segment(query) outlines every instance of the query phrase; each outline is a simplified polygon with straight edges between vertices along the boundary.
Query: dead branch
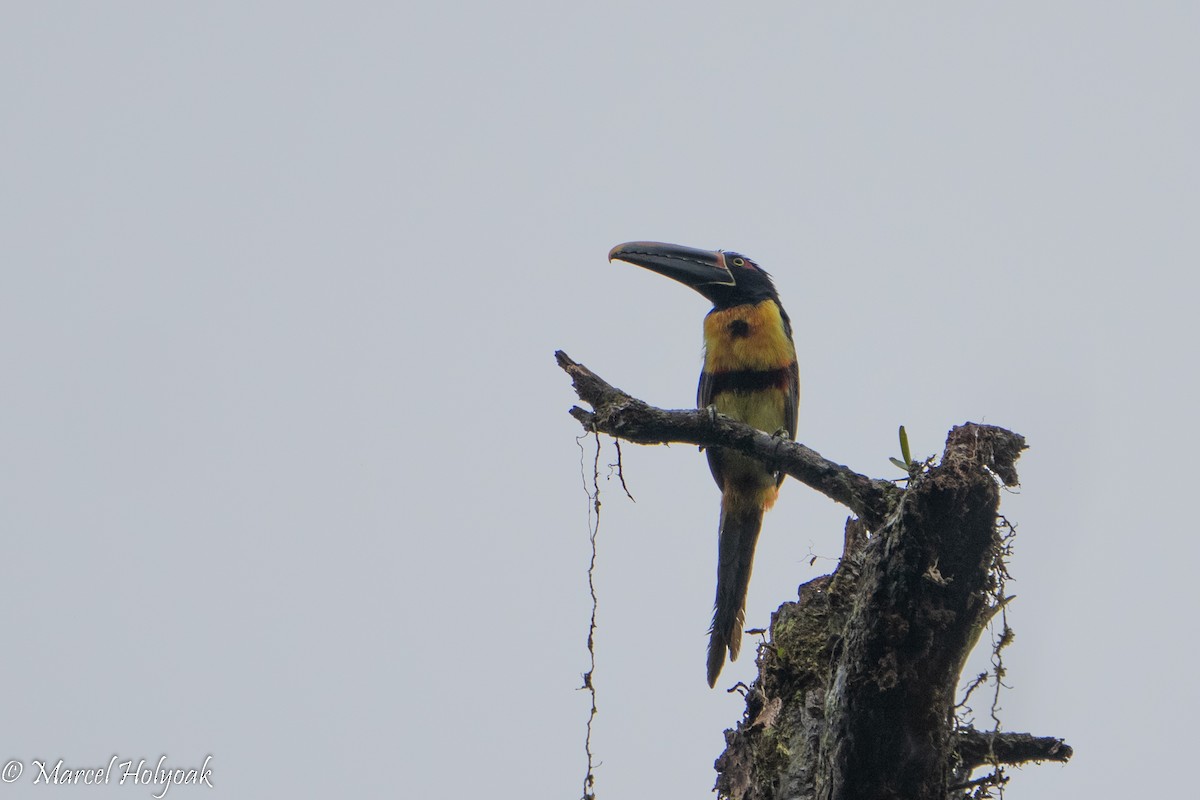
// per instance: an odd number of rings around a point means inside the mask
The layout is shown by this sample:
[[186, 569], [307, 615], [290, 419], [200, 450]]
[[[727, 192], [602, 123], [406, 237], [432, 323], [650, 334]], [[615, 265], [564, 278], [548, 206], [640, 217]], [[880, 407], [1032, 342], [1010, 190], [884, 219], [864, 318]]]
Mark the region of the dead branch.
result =
[[593, 412], [574, 406], [569, 413], [587, 428], [638, 444], [685, 443], [705, 446], [720, 446], [755, 456], [771, 469], [783, 472], [851, 509], [873, 529], [881, 525], [897, 502], [901, 492], [891, 482], [870, 478], [829, 460], [807, 447], [783, 438], [766, 434], [738, 421], [700, 409], [680, 410], [658, 409], [621, 391], [559, 350], [555, 354], [559, 365], [570, 375], [578, 397], [593, 407]]
[[967, 729], [956, 732], [955, 750], [965, 769], [994, 764], [1018, 765], [1023, 763], [1048, 761], [1066, 763], [1073, 755], [1073, 749], [1061, 739], [1053, 737], [1036, 737], [1030, 734], [1007, 732], [995, 733]]

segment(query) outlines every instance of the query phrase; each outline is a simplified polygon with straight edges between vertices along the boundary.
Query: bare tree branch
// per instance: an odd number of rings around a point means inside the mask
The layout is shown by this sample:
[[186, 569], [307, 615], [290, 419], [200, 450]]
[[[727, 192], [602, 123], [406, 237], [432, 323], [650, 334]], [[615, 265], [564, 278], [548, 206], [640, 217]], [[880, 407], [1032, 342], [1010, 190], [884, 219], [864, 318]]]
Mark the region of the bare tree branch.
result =
[[867, 477], [824, 458], [809, 448], [781, 437], [769, 435], [741, 422], [703, 410], [662, 410], [649, 405], [616, 388], [562, 351], [554, 353], [559, 365], [570, 375], [578, 397], [593, 407], [593, 412], [575, 406], [570, 412], [589, 431], [594, 430], [638, 444], [687, 443], [705, 446], [720, 446], [755, 456], [771, 469], [783, 472], [851, 509], [872, 529], [881, 526], [898, 501], [901, 491], [890, 482]]
[[1053, 737], [1036, 737], [1030, 734], [1009, 732], [993, 733], [968, 729], [959, 731], [956, 736], [955, 748], [964, 768], [968, 769], [991, 764], [1016, 764], [1047, 761], [1066, 763], [1073, 755], [1073, 749], [1061, 739]]

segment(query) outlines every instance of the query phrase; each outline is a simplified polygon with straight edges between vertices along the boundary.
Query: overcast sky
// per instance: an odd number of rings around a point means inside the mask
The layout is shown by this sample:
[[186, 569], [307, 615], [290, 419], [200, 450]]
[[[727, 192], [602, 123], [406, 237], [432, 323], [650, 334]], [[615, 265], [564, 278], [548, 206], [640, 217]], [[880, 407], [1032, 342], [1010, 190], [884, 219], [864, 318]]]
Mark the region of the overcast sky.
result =
[[[569, 382], [552, 361], [558, 347], [644, 400], [674, 408], [693, 403], [706, 302], [682, 286], [604, 256], [617, 242], [647, 238], [745, 252], [773, 274], [794, 325], [803, 386], [799, 439], [832, 459], [879, 477], [895, 477], [896, 426], [906, 424], [916, 456], [939, 453], [948, 427], [973, 419], [1027, 435], [1020, 492], [1005, 494], [1002, 512], [1017, 525], [1005, 727], [1065, 738], [1077, 751], [1072, 764], [1017, 770], [1009, 794], [1023, 799], [1177, 794], [1171, 768], [1194, 757], [1197, 538], [1189, 509], [1197, 467], [1196, 268], [1200, 254], [1200, 14], [1192, 3], [573, 4], [517, 3], [9, 3], [0, 35], [0, 369], [0, 526], [4, 539], [4, 717], [0, 753], [26, 770], [3, 796], [145, 797], [146, 787], [34, 787], [34, 758], [75, 768], [167, 755], [169, 766], [200, 766], [207, 754], [222, 797], [578, 797], [584, 766], [587, 513]], [[715, 571], [718, 494], [696, 449], [625, 447], [623, 470], [636, 504], [606, 481], [600, 539], [596, 749], [600, 797], [706, 797], [741, 698], [706, 687], [704, 658]], [[839, 556], [845, 509], [790, 481], [764, 523], [746, 620], [754, 628]], [[754, 675], [750, 647], [718, 686]], [[167, 796], [210, 796], [181, 786]]]

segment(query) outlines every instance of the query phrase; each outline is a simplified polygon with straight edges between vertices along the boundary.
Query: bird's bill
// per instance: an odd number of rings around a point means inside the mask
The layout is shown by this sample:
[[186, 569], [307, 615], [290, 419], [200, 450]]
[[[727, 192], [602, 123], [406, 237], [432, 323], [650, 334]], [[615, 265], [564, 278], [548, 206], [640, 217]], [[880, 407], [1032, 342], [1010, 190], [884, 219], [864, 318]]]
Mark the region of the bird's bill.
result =
[[720, 251], [711, 251], [665, 243], [640, 241], [621, 244], [609, 251], [609, 261], [622, 261], [644, 268], [673, 279], [698, 290], [707, 285], [733, 286], [736, 282], [730, 269], [726, 266], [724, 253]]

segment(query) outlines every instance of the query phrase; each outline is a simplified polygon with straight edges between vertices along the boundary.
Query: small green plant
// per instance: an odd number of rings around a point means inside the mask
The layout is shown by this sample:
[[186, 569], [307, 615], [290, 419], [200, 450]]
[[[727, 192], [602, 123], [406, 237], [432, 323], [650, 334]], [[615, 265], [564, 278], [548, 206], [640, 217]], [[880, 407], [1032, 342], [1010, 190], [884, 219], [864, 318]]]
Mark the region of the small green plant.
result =
[[901, 452], [901, 460], [891, 456], [889, 459], [892, 464], [906, 472], [909, 480], [915, 479], [920, 473], [931, 465], [934, 457], [932, 456], [920, 462], [913, 460], [905, 428], [902, 424], [899, 428], [899, 437]]
[[911, 472], [914, 466], [911, 455], [908, 439], [904, 425], [899, 425], [899, 439], [901, 450], [902, 460], [892, 457], [888, 460], [893, 464], [906, 472]]

